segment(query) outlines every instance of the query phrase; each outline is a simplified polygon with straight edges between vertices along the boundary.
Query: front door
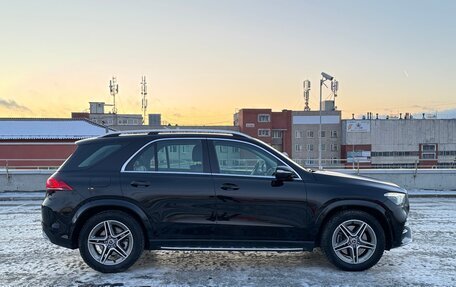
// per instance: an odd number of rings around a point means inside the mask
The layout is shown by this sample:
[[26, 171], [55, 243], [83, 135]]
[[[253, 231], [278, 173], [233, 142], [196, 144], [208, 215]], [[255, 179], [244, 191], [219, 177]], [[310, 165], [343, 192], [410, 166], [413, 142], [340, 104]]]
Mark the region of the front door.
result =
[[178, 244], [185, 244], [186, 239], [189, 242], [200, 239], [210, 239], [215, 227], [215, 195], [211, 176], [205, 139], [194, 138], [190, 139], [161, 139], [150, 143], [141, 149], [123, 168], [121, 182], [124, 196], [133, 200], [145, 210], [153, 225], [154, 240], [170, 242], [174, 241]]
[[306, 238], [307, 222], [307, 209], [305, 185], [298, 175], [294, 181], [276, 182], [274, 175], [277, 165], [287, 165], [270, 152], [253, 144], [236, 140], [220, 139], [209, 140], [209, 145], [215, 190], [217, 198], [217, 226], [215, 238], [219, 240], [248, 242], [249, 241], [276, 243], [302, 241]]

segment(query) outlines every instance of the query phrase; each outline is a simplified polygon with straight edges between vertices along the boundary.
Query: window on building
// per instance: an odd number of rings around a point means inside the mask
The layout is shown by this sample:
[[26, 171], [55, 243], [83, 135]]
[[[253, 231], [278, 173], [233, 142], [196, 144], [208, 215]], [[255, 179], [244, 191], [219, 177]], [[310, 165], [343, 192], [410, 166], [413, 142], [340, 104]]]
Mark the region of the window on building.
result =
[[307, 133], [307, 137], [309, 138], [313, 138], [314, 136], [314, 131], [310, 130], [308, 130]]
[[307, 151], [313, 151], [314, 149], [314, 148], [313, 144], [307, 144]]
[[421, 158], [424, 159], [436, 159], [437, 157], [437, 145], [435, 144], [423, 144], [422, 147], [422, 153]]
[[436, 159], [436, 157], [435, 153], [423, 153], [422, 155], [422, 159]]
[[295, 131], [295, 138], [301, 138], [301, 132], [299, 131]]
[[423, 152], [435, 152], [436, 150], [436, 144], [423, 144], [422, 147]]
[[258, 117], [258, 122], [270, 122], [270, 115], [268, 114], [259, 114]]
[[270, 135], [270, 129], [258, 129], [258, 136], [261, 137], [269, 137]]
[[326, 132], [322, 130], [321, 132], [321, 136], [322, 138], [326, 137]]
[[326, 144], [322, 144], [321, 147], [321, 149], [322, 151], [326, 151]]
[[301, 151], [302, 150], [302, 146], [300, 144], [296, 144], [295, 147], [295, 151]]
[[281, 130], [273, 130], [272, 133], [272, 137], [275, 138], [282, 138], [283, 136], [283, 131]]
[[331, 130], [331, 138], [337, 138], [338, 136], [337, 131], [333, 130], [332, 132]]
[[331, 151], [338, 151], [339, 147], [338, 149], [338, 144], [331, 144]]

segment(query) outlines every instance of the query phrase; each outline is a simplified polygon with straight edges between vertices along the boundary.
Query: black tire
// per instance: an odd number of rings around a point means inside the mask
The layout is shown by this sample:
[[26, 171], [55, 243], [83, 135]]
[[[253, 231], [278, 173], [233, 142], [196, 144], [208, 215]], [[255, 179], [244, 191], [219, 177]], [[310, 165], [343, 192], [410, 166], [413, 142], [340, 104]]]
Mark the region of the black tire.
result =
[[[340, 269], [347, 271], [362, 271], [370, 268], [378, 262], [382, 256], [385, 249], [385, 233], [379, 221], [373, 216], [366, 212], [354, 210], [348, 210], [337, 213], [327, 221], [321, 236], [321, 250], [330, 262]], [[361, 221], [367, 224], [371, 229], [366, 229], [366, 233], [361, 234], [366, 240], [375, 241], [375, 246], [368, 249], [358, 248], [354, 247], [359, 241], [353, 245], [351, 242], [359, 239], [356, 237], [350, 237], [339, 242], [341, 246], [346, 242], [346, 248], [336, 253], [333, 247], [333, 236], [340, 239], [345, 235], [340, 225], [348, 226], [352, 223], [353, 229], [349, 229], [353, 234], [358, 230], [356, 224], [362, 225]], [[352, 250], [362, 250], [356, 254], [360, 255], [364, 254], [365, 261], [359, 262], [345, 262], [348, 260], [355, 260], [354, 257], [358, 258]], [[346, 260], [341, 259], [340, 257]]]
[[[141, 255], [144, 248], [144, 237], [142, 228], [136, 220], [128, 214], [121, 211], [104, 211], [93, 216], [86, 221], [81, 230], [79, 237], [79, 251], [85, 263], [95, 270], [104, 273], [113, 273], [125, 271], [137, 261]], [[127, 252], [124, 253], [125, 257], [120, 257], [120, 253], [113, 249], [110, 252], [104, 264], [100, 262], [104, 255], [100, 254], [100, 258], [95, 258], [93, 254], [97, 255], [97, 248], [101, 250], [108, 249], [105, 245], [89, 244], [88, 241], [90, 233], [95, 231], [105, 229], [105, 222], [109, 222], [113, 229], [118, 231], [117, 237], [121, 239], [122, 227], [127, 227], [131, 235], [122, 240], [119, 240], [119, 245], [126, 246]], [[117, 243], [111, 241], [109, 247], [118, 248]], [[107, 240], [102, 243], [101, 244], [107, 243]], [[110, 261], [109, 258], [115, 258]], [[100, 236], [103, 237], [103, 232]]]

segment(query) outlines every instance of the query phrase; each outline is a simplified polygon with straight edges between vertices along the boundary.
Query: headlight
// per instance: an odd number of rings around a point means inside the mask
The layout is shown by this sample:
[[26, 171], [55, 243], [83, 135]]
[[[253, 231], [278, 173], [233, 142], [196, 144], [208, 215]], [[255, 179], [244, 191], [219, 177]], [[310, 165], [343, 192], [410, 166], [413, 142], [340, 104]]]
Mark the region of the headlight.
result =
[[392, 192], [389, 192], [384, 194], [384, 196], [388, 198], [390, 200], [397, 205], [401, 205], [404, 203], [406, 194], [402, 193]]

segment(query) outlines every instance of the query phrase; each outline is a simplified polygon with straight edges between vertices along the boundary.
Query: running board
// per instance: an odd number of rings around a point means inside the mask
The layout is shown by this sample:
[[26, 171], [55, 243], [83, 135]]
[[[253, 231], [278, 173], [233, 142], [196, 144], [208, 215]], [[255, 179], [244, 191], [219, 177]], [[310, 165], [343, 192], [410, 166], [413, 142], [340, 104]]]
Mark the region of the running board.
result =
[[305, 250], [302, 248], [247, 248], [231, 247], [233, 248], [227, 247], [185, 247], [163, 246], [159, 249], [166, 250], [170, 250], [191, 251], [258, 251], [279, 252], [300, 252]]

